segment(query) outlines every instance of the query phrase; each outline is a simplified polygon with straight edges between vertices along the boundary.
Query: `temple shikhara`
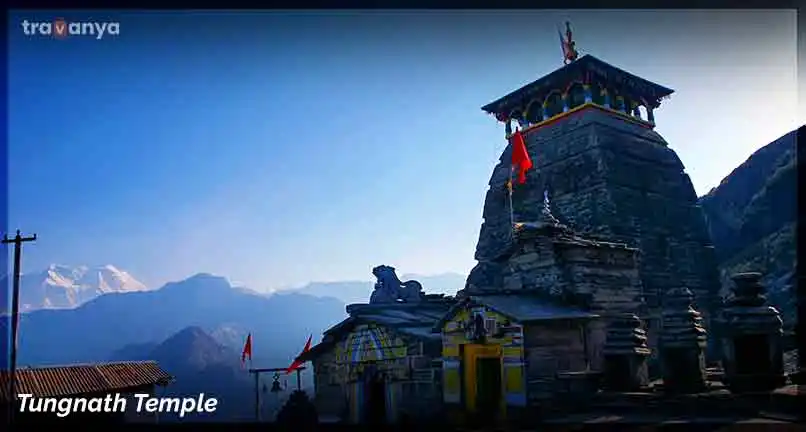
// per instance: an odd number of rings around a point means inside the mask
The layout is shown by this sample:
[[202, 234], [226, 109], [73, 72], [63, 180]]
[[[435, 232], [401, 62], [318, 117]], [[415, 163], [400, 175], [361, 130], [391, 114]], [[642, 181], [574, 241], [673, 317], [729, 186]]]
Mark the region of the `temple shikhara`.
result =
[[738, 275], [736, 298], [724, 307], [718, 295], [720, 285], [714, 252], [694, 188], [679, 158], [656, 131], [657, 111], [674, 90], [632, 74], [591, 55], [579, 56], [568, 24], [565, 35], [560, 34], [564, 66], [482, 107], [503, 125], [502, 134], [522, 140], [531, 163], [524, 182], [512, 182], [514, 145], [507, 146], [490, 178], [475, 256], [477, 263], [457, 297], [425, 295], [416, 281], [400, 282], [393, 267], [379, 266], [372, 271], [379, 280], [368, 304], [348, 305], [349, 318], [326, 331], [322, 342], [301, 358], [314, 362], [317, 406], [322, 416], [336, 416], [351, 422], [388, 421], [445, 415], [466, 421], [492, 421], [517, 418], [564, 400], [582, 401], [599, 392], [646, 392], [660, 378], [665, 392], [694, 393], [707, 389], [707, 364], [724, 365], [724, 380], [734, 391], [769, 390], [781, 385], [781, 320], [776, 310], [764, 303], [757, 274]]

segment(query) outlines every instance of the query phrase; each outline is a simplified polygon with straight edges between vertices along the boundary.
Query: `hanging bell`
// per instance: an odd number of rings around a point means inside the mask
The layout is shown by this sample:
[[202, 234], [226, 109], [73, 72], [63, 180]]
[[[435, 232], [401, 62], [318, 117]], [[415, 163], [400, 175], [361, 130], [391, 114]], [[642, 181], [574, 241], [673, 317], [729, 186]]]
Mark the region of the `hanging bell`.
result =
[[282, 391], [280, 382], [278, 381], [280, 380], [275, 379], [272, 384], [271, 391], [271, 392], [276, 393]]

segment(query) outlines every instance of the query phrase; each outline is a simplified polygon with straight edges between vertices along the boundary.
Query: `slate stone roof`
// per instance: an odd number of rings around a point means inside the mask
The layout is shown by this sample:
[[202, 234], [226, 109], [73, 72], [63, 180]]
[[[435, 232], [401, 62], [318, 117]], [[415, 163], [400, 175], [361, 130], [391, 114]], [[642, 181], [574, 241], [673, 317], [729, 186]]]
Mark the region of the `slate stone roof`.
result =
[[502, 295], [488, 295], [470, 296], [450, 309], [435, 325], [432, 329], [433, 333], [441, 331], [441, 327], [469, 302], [482, 305], [520, 323], [526, 323], [562, 319], [596, 319], [598, 315], [576, 308], [557, 304], [535, 295], [527, 294], [504, 294]]
[[445, 297], [414, 303], [382, 304], [351, 304], [346, 307], [349, 317], [325, 331], [323, 341], [313, 347], [304, 355], [299, 356], [297, 360], [306, 361], [311, 360], [330, 348], [339, 340], [341, 335], [348, 332], [358, 324], [372, 323], [389, 328], [398, 333], [416, 338], [426, 342], [441, 342], [441, 336], [432, 332], [435, 323], [447, 313], [455, 302], [452, 298]]
[[[140, 361], [138, 362], [123, 362], [43, 367], [18, 369], [16, 373], [16, 392], [30, 394], [36, 397], [64, 397], [88, 394], [117, 392], [148, 385], [166, 385], [173, 380], [172, 376], [160, 368], [155, 361]], [[0, 403], [6, 403], [11, 400], [10, 395], [10, 371], [1, 371], [0, 376]]]
[[582, 71], [586, 71], [607, 81], [615, 83], [626, 88], [631, 92], [653, 100], [665, 97], [673, 93], [672, 89], [653, 83], [607, 63], [591, 55], [585, 55], [578, 59], [484, 106], [482, 110], [491, 114], [507, 114], [514, 108], [520, 105], [546, 88], [561, 85], [574, 75]]

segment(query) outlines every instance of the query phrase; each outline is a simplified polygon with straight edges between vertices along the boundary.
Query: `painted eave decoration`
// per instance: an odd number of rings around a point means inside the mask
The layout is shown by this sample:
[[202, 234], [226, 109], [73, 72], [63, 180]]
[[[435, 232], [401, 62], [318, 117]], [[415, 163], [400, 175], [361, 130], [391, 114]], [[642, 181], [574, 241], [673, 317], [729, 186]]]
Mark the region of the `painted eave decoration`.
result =
[[564, 66], [482, 107], [484, 111], [490, 114], [500, 115], [505, 114], [532, 97], [545, 88], [555, 86], [564, 86], [568, 76], [582, 72], [589, 72], [593, 76], [604, 80], [611, 81], [627, 86], [637, 93], [643, 94], [652, 99], [663, 99], [672, 94], [674, 90], [641, 78], [590, 55], [584, 55], [579, 59]]

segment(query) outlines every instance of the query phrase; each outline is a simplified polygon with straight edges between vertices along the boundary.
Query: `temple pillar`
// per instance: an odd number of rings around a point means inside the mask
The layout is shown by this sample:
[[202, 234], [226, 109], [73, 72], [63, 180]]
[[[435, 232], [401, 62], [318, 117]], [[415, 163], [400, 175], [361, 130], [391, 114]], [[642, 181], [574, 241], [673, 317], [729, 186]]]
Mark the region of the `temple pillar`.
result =
[[548, 100], [546, 100], [542, 105], [542, 118], [544, 121], [549, 119], [548, 110]]
[[765, 289], [760, 281], [761, 273], [742, 273], [733, 276], [734, 286], [732, 298], [727, 301], [723, 314], [722, 331], [724, 355], [725, 381], [732, 392], [770, 391], [784, 385], [786, 381], [783, 365], [783, 323], [779, 312], [767, 303], [764, 295]]
[[617, 96], [616, 99], [616, 110], [620, 111], [621, 112], [626, 113], [626, 111], [625, 100], [623, 96]]
[[706, 372], [704, 351], [707, 344], [706, 339], [706, 331], [703, 326], [701, 314], [693, 308], [694, 294], [687, 288], [672, 289], [666, 296], [663, 307], [662, 316], [662, 324], [659, 337], [659, 345], [663, 374], [664, 390], [671, 393], [698, 393], [706, 389]]
[[654, 108], [648, 106], [647, 109], [648, 122], [652, 124], [655, 124], [654, 113]]
[[602, 105], [606, 108], [611, 108], [611, 103], [610, 96], [608, 90], [604, 88], [601, 93], [604, 99], [604, 105]]
[[540, 122], [544, 117], [545, 116], [544, 111], [545, 111], [541, 104], [539, 106], [531, 108], [533, 109], [531, 110], [536, 110], [537, 115], [533, 116], [536, 120], [536, 122]]
[[602, 352], [604, 359], [603, 376], [603, 386], [605, 390], [616, 391], [634, 391], [648, 386], [649, 381], [646, 361], [650, 354], [650, 350], [647, 346], [647, 340], [646, 333], [642, 328], [641, 320], [634, 314], [623, 314], [613, 318], [608, 327]]
[[569, 95], [568, 93], [564, 93], [562, 96], [563, 110], [563, 112], [565, 112], [569, 111], [568, 97]]
[[589, 84], [585, 84], [584, 86], [583, 84], [584, 94], [584, 99], [585, 103], [590, 103], [592, 102], [592, 98], [591, 87]]

